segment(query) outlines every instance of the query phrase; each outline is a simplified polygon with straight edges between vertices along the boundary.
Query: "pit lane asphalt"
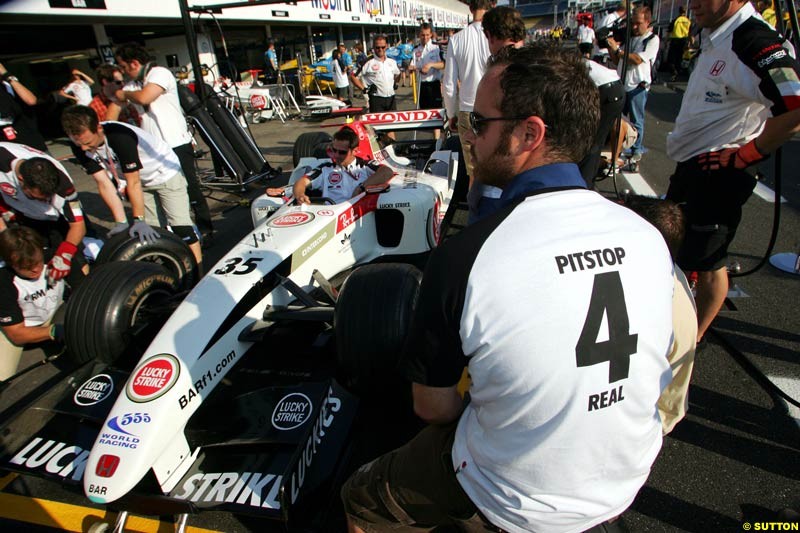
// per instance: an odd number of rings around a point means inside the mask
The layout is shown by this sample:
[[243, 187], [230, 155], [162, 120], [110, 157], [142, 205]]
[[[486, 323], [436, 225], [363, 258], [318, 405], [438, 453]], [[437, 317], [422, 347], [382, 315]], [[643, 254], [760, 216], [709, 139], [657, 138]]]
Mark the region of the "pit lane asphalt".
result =
[[[800, 506], [800, 433], [797, 410], [792, 418], [786, 411], [786, 405], [745, 370], [722, 344], [723, 339], [739, 350], [764, 373], [780, 379], [800, 380], [800, 277], [785, 274], [768, 265], [755, 274], [735, 280], [737, 285], [750, 297], [732, 299], [737, 310], [724, 310], [714, 325], [720, 337], [712, 337], [708, 347], [697, 356], [690, 394], [689, 414], [666, 439], [646, 485], [624, 517], [631, 532], [690, 531], [696, 532], [743, 531], [743, 522], [774, 521], [776, 510]], [[645, 145], [649, 150], [642, 161], [640, 173], [657, 194], [665, 193], [674, 164], [665, 156], [665, 139], [679, 107], [683, 84], [654, 85], [648, 103]], [[784, 186], [781, 225], [776, 251], [796, 252], [800, 246], [800, 153], [796, 139], [784, 151]], [[747, 271], [764, 254], [772, 223], [772, 204], [754, 196], [747, 203], [739, 233], [732, 246], [733, 256]], [[271, 164], [290, 170], [293, 140], [302, 132], [318, 130], [319, 123], [273, 121], [252, 126], [257, 142]], [[213, 246], [205, 252], [206, 271], [250, 228], [249, 209], [211, 200], [218, 233]], [[66, 370], [52, 364], [33, 371], [0, 394], [0, 421], [18, 409], [51, 383], [65, 377]], [[9, 493], [43, 497], [86, 507], [79, 530], [92, 523], [94, 509], [81, 498], [51, 482], [20, 475], [1, 490], [0, 498]], [[213, 512], [190, 517], [190, 526], [221, 531], [263, 531], [265, 524]], [[67, 164], [78, 184], [86, 211], [103, 226], [111, 224], [89, 178], [81, 170]], [[48, 532], [51, 528], [0, 519], [3, 530]], [[382, 447], [374, 433], [358, 435], [363, 455]], [[400, 108], [411, 108], [410, 89], [400, 89]], [[613, 196], [613, 185], [609, 179], [599, 184], [599, 191]], [[66, 155], [69, 149], [57, 143], [50, 148], [55, 155]], [[632, 188], [623, 175], [619, 178], [618, 189]], [[214, 192], [213, 197], [234, 202], [234, 196]], [[37, 353], [26, 353], [23, 365], [36, 360]], [[255, 197], [264, 185], [250, 188], [247, 197]], [[38, 503], [41, 513], [60, 512]], [[587, 435], [586, 446], [592, 446], [591, 436]]]

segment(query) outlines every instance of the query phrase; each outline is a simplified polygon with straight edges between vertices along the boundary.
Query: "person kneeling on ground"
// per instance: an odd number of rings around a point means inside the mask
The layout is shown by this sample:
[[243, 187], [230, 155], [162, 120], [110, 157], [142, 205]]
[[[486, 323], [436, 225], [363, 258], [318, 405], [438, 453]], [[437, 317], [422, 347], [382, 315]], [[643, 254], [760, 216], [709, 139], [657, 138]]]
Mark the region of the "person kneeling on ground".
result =
[[[62, 126], [73, 143], [73, 153], [84, 168], [95, 180], [100, 195], [114, 216], [117, 225], [109, 232], [108, 237], [127, 230], [131, 237], [139, 237], [142, 242], [156, 240], [160, 235], [150, 226], [158, 226], [160, 220], [159, 207], [167, 223], [177, 235], [183, 239], [192, 251], [199, 265], [203, 261], [200, 244], [192, 226], [186, 180], [182, 172], [179, 158], [166, 142], [137, 127], [114, 121], [99, 122], [95, 111], [89, 107], [76, 105], [65, 110], [62, 115]], [[126, 194], [131, 205], [134, 221], [130, 227], [117, 189]]]
[[8, 379], [16, 372], [25, 345], [47, 341], [63, 342], [63, 329], [61, 325], [51, 324], [51, 320], [62, 302], [65, 283], [63, 279], [54, 282], [48, 281], [43, 252], [43, 240], [33, 229], [22, 226], [10, 228], [0, 233], [0, 257], [6, 262], [6, 266], [0, 269], [0, 336], [0, 381]]
[[[391, 179], [393, 172], [391, 168], [373, 161], [369, 161], [356, 157], [355, 150], [358, 146], [359, 142], [357, 134], [350, 128], [345, 126], [334, 134], [332, 144], [329, 152], [331, 163], [325, 163], [298, 179], [293, 186], [293, 197], [297, 203], [309, 204], [310, 200], [306, 193], [307, 187], [322, 191], [322, 197], [329, 198], [335, 203], [341, 203], [365, 191], [370, 186], [383, 184]], [[270, 196], [284, 196], [284, 188], [268, 188], [266, 193]]]

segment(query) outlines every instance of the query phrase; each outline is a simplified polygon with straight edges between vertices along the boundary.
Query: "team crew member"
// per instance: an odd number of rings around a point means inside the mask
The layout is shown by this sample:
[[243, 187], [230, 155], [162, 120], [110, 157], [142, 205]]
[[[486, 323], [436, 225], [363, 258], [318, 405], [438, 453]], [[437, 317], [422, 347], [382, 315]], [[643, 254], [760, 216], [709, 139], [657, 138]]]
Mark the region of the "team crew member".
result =
[[[640, 160], [643, 153], [643, 143], [645, 124], [645, 107], [648, 93], [652, 80], [653, 65], [658, 53], [660, 45], [659, 37], [651, 31], [651, 10], [646, 7], [637, 7], [633, 13], [631, 23], [631, 41], [623, 48], [610, 36], [608, 40], [611, 62], [616, 65], [619, 76], [624, 79], [626, 94], [624, 112], [630, 119], [637, 131], [638, 138], [631, 150], [631, 160], [636, 161]], [[628, 68], [624, 75], [622, 71], [625, 53], [628, 57]]]
[[0, 142], [12, 142], [33, 147], [43, 152], [47, 151], [45, 140], [37, 128], [34, 107], [37, 103], [38, 99], [16, 76], [6, 70], [5, 66], [0, 62]]
[[[594, 179], [597, 175], [600, 165], [602, 148], [606, 144], [615, 122], [624, 108], [625, 98], [625, 90], [617, 72], [585, 57], [584, 60], [589, 68], [589, 73], [598, 90], [600, 101], [600, 122], [589, 153], [579, 164], [581, 172], [589, 187], [593, 187]], [[616, 154], [612, 155], [613, 164], [616, 164]]]
[[[544, 52], [535, 46], [522, 48], [489, 68], [479, 86], [471, 119], [476, 179], [502, 187], [504, 204], [491, 216], [467, 228], [430, 253], [401, 367], [411, 379], [415, 412], [431, 424], [407, 445], [359, 469], [341, 489], [352, 531], [425, 531], [442, 524], [470, 531], [607, 531], [605, 522], [621, 514], [643, 485], [663, 439], [655, 404], [670, 374], [666, 356], [671, 346], [672, 265], [665, 242], [656, 229], [629, 210], [586, 189], [575, 163], [588, 151], [599, 114], [597, 96], [584, 64], [574, 51]], [[466, 364], [472, 379], [469, 402], [465, 405], [455, 388]]]
[[741, 217], [741, 207], [751, 194], [756, 182], [749, 167], [763, 159], [800, 130], [800, 64], [790, 55], [791, 45], [759, 17], [750, 3], [742, 0], [694, 0], [691, 5], [696, 24], [702, 28], [701, 53], [688, 85], [674, 129], [667, 141], [667, 155], [678, 162], [666, 198], [686, 204], [688, 231], [677, 262], [685, 270], [698, 272], [696, 301], [698, 314], [698, 341], [702, 338], [724, 302], [728, 289], [726, 266], [728, 247], [734, 236]]
[[192, 139], [180, 104], [175, 77], [168, 69], [153, 64], [147, 51], [139, 44], [126, 44], [116, 49], [116, 61], [131, 81], [122, 89], [117, 90], [114, 95], [118, 102], [132, 102], [142, 118], [142, 128], [154, 136], [163, 139], [177, 154], [186, 180], [190, 203], [198, 230], [204, 239], [213, 237], [213, 226], [211, 216], [206, 199], [201, 190], [195, 167], [194, 150], [191, 143]]
[[0, 331], [0, 381], [6, 380], [15, 373], [25, 345], [52, 340], [63, 341], [63, 327], [50, 323], [63, 298], [64, 280], [48, 281], [42, 248], [45, 243], [36, 232], [26, 227], [13, 227], [0, 233], [0, 256], [7, 265], [0, 269]]
[[[366, 187], [385, 183], [390, 180], [393, 175], [391, 168], [373, 161], [366, 161], [355, 156], [355, 150], [358, 146], [359, 140], [357, 135], [350, 127], [344, 127], [334, 134], [330, 152], [331, 162], [322, 165], [299, 179], [293, 186], [293, 196], [297, 203], [309, 204], [310, 200], [306, 193], [307, 188], [322, 191], [322, 196], [330, 199], [337, 203], [343, 202], [354, 196], [366, 191]], [[271, 196], [283, 196], [284, 188], [269, 188], [266, 193]]]
[[490, 0], [470, 0], [469, 7], [474, 20], [469, 26], [450, 37], [447, 47], [442, 85], [443, 98], [447, 114], [450, 119], [449, 127], [451, 131], [457, 128], [461, 145], [465, 167], [470, 178], [470, 187], [472, 184], [473, 173], [470, 149], [466, 136], [468, 129], [469, 114], [472, 110], [477, 86], [483, 75], [490, 55], [487, 39], [483, 32], [482, 19], [484, 15], [492, 6]]
[[[190, 246], [199, 264], [202, 259], [200, 245], [192, 227], [186, 184], [177, 155], [164, 141], [135, 126], [113, 121], [99, 123], [95, 112], [90, 108], [83, 106], [75, 106], [65, 110], [62, 115], [62, 126], [74, 144], [73, 153], [84, 168], [95, 180], [100, 194], [117, 222], [108, 236], [127, 230], [131, 237], [139, 237], [142, 241], [158, 239], [158, 233], [149, 226], [158, 226], [160, 218], [157, 203], [157, 199], [167, 224]], [[118, 194], [117, 188], [124, 190], [131, 205], [134, 222], [129, 228], [126, 215]]]
[[369, 97], [369, 112], [375, 112], [396, 110], [395, 95], [395, 89], [401, 73], [396, 63], [393, 59], [386, 57], [387, 41], [386, 36], [376, 36], [373, 40], [373, 48], [374, 56], [361, 67], [360, 74], [351, 76], [354, 85], [361, 90], [367, 90]]
[[[494, 58], [503, 53], [505, 48], [520, 48], [524, 45], [525, 27], [521, 15], [516, 9], [505, 6], [498, 6], [490, 10], [483, 16], [482, 23], [484, 35], [486, 36], [491, 57]], [[495, 209], [495, 205], [498, 201], [503, 191], [499, 188], [474, 181], [469, 190], [467, 199], [469, 208], [469, 214], [468, 223], [473, 223]]]
[[0, 142], [0, 232], [6, 229], [6, 219], [35, 230], [53, 255], [49, 259], [47, 274], [53, 282], [69, 276], [71, 285], [77, 286], [89, 270], [82, 253], [82, 239], [87, 233], [81, 204], [72, 180], [63, 165], [48, 155], [26, 146], [14, 143]]
[[441, 78], [444, 65], [439, 46], [433, 43], [431, 24], [423, 23], [420, 27], [419, 35], [420, 43], [412, 52], [412, 57], [409, 67], [409, 71], [419, 71], [419, 109], [442, 108]]
[[585, 17], [582, 19], [577, 31], [577, 36], [579, 47], [579, 51], [584, 55], [588, 57], [592, 51], [595, 38], [595, 33], [590, 25], [590, 16], [588, 21]]

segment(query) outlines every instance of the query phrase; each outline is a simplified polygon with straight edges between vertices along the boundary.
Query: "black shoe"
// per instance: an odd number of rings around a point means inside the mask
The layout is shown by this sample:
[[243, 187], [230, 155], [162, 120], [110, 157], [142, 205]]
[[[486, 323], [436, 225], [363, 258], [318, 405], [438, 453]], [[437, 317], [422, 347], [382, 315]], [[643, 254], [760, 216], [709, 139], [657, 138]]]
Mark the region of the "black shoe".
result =
[[214, 240], [214, 236], [213, 232], [210, 232], [202, 234], [201, 239], [201, 249], [207, 249], [213, 246]]

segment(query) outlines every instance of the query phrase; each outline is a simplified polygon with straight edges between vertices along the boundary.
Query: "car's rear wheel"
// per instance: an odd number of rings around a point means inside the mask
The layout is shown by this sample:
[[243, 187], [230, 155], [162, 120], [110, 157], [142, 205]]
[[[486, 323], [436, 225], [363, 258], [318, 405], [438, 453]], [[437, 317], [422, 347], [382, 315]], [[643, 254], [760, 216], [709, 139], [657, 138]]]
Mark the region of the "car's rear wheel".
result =
[[71, 296], [66, 306], [64, 322], [67, 352], [72, 360], [79, 364], [92, 360], [112, 363], [127, 353], [135, 358], [143, 351], [177, 305], [180, 292], [176, 277], [161, 265], [136, 261], [122, 261], [96, 266], [90, 275]]
[[377, 392], [398, 379], [397, 367], [417, 301], [422, 274], [417, 268], [411, 265], [386, 263], [366, 266], [356, 269], [345, 282], [337, 300], [334, 322], [337, 342], [337, 354], [339, 367], [349, 387], [361, 393]]
[[307, 132], [301, 134], [295, 141], [293, 149], [293, 166], [297, 166], [301, 158], [306, 157], [324, 158], [328, 157], [326, 151], [328, 146], [332, 141], [332, 136], [325, 132]]
[[131, 238], [126, 231], [115, 235], [106, 242], [98, 255], [96, 263], [101, 264], [119, 261], [140, 261], [153, 263], [161, 265], [174, 275], [182, 289], [190, 289], [201, 279], [202, 273], [191, 250], [182, 239], [173, 233], [159, 228], [153, 228], [160, 234], [160, 238], [153, 242], [142, 243], [138, 238]]

